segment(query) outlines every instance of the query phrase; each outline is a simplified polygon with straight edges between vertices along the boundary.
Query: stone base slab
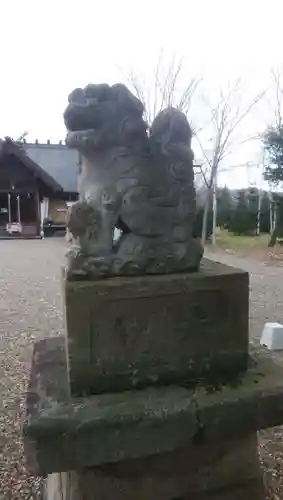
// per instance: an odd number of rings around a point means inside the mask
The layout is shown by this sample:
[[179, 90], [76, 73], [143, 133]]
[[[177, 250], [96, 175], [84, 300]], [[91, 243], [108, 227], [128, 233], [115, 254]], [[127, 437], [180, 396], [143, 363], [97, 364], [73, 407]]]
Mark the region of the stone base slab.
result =
[[42, 340], [35, 345], [30, 385], [27, 397], [27, 415], [24, 427], [25, 450], [29, 464], [35, 473], [41, 475], [96, 466], [111, 462], [117, 462], [171, 452], [192, 445], [196, 447], [205, 443], [217, 443], [222, 440], [241, 438], [248, 433], [264, 428], [283, 424], [283, 367], [272, 360], [269, 353], [262, 349], [257, 353], [253, 353], [249, 370], [237, 380], [237, 385], [199, 386], [193, 389], [177, 386], [160, 387], [91, 396], [83, 398], [72, 398], [69, 393], [64, 338]]
[[212, 380], [231, 377], [247, 368], [249, 288], [248, 273], [222, 264], [204, 259], [198, 272], [173, 275], [111, 278], [93, 281], [63, 281], [66, 317], [67, 351], [71, 393], [78, 396], [118, 391], [148, 386], [199, 380], [205, 378]]
[[253, 433], [237, 441], [231, 440], [215, 444], [204, 444], [197, 447], [191, 446], [171, 453], [135, 460], [106, 465], [93, 469], [54, 474], [49, 475], [45, 483], [45, 500], [114, 500], [155, 500], [190, 499], [245, 500], [263, 500], [263, 489], [257, 451], [256, 433]]

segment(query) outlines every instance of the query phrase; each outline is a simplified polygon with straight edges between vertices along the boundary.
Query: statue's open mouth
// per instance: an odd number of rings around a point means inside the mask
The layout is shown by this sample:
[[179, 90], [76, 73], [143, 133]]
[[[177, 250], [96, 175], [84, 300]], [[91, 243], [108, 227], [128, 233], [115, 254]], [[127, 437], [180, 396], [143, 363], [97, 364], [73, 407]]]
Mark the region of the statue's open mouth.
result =
[[101, 124], [102, 116], [102, 109], [103, 103], [96, 103], [94, 102], [90, 104], [86, 103], [75, 103], [71, 102], [66, 109], [64, 116], [64, 122], [68, 131], [73, 131], [94, 130], [98, 128]]

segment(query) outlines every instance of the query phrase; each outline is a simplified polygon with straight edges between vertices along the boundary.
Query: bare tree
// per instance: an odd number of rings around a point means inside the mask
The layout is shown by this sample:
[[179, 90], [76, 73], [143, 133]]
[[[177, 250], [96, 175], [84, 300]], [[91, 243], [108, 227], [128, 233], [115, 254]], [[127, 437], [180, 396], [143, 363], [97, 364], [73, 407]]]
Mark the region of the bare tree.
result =
[[[235, 134], [239, 126], [264, 95], [265, 91], [258, 93], [248, 104], [243, 105], [241, 101], [241, 80], [237, 79], [226, 91], [220, 90], [214, 106], [208, 97], [202, 99], [208, 118], [207, 123], [201, 127], [195, 126], [194, 121], [189, 119], [203, 159], [202, 165], [200, 166], [206, 190], [204, 205], [202, 235], [203, 244], [206, 238], [209, 208], [214, 193], [214, 198], [216, 197], [216, 183], [218, 168], [223, 160], [231, 150], [232, 144], [235, 140]], [[162, 52], [148, 81], [144, 79], [133, 70], [129, 71], [126, 77], [134, 92], [144, 105], [146, 121], [150, 124], [161, 109], [169, 106], [173, 106], [181, 110], [187, 115], [191, 108], [192, 99], [201, 82], [201, 78], [191, 77], [189, 81], [183, 77], [183, 60], [173, 57], [168, 66], [165, 64]], [[197, 116], [204, 120], [200, 105]], [[214, 226], [216, 221], [216, 204], [214, 200]], [[194, 98], [194, 102], [200, 104], [199, 99]], [[186, 84], [180, 85], [181, 81]], [[249, 138], [241, 142], [246, 142]]]
[[271, 72], [273, 83], [272, 87], [273, 97], [271, 105], [273, 110], [274, 115], [275, 123], [273, 123], [273, 127], [275, 126], [278, 130], [282, 127], [283, 99], [283, 67], [276, 67], [271, 70]]
[[165, 61], [163, 51], [159, 56], [156, 64], [151, 73], [145, 77], [137, 73], [134, 69], [130, 69], [125, 76], [133, 91], [143, 104], [145, 111], [145, 118], [147, 123], [151, 124], [155, 117], [162, 109], [172, 106], [187, 114], [191, 105], [192, 98], [200, 82], [200, 78], [194, 77], [188, 78], [184, 76], [184, 67], [182, 58], [172, 57], [168, 65]]
[[[195, 137], [204, 159], [204, 164], [202, 168], [203, 177], [206, 188], [206, 198], [203, 213], [202, 238], [203, 245], [206, 240], [209, 209], [213, 196], [216, 197], [216, 193], [217, 173], [222, 162], [229, 152], [231, 152], [232, 145], [235, 145], [236, 133], [239, 126], [264, 95], [265, 91], [259, 92], [248, 104], [243, 105], [241, 101], [241, 80], [237, 79], [226, 91], [220, 90], [216, 102], [216, 106], [212, 104], [209, 98], [204, 98], [204, 102], [205, 106], [208, 111], [208, 125], [200, 129], [195, 128]], [[214, 227], [216, 220], [216, 203], [214, 199]]]
[[[272, 111], [273, 119], [272, 124], [267, 126], [267, 131], [273, 131], [279, 138], [282, 134], [283, 126], [283, 68], [281, 65], [271, 69], [272, 82], [270, 96], [268, 99], [268, 104]], [[269, 247], [273, 247], [276, 243], [280, 227], [282, 224], [282, 218], [279, 199], [277, 198], [275, 203], [270, 203], [270, 218], [271, 222], [270, 227], [270, 238], [268, 244]], [[272, 185], [279, 183], [275, 180], [270, 179], [269, 185], [272, 191]]]

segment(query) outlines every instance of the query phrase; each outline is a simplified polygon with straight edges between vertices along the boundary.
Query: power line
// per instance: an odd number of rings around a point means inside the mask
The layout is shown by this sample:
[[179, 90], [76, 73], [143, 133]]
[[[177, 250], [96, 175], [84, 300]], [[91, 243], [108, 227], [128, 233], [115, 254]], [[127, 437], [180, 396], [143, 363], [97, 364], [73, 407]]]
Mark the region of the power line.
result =
[[232, 166], [223, 168], [218, 170], [219, 174], [220, 173], [233, 170], [233, 169], [242, 168], [257, 168], [257, 166], [256, 164], [252, 164], [247, 163], [243, 164], [235, 165]]

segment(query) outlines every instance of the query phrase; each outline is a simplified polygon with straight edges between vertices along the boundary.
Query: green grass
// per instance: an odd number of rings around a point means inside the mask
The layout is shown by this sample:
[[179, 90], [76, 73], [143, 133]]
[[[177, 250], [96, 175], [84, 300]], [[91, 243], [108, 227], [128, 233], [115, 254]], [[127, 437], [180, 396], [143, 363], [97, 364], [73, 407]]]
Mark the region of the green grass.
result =
[[216, 236], [216, 243], [218, 247], [227, 249], [236, 250], [249, 250], [263, 248], [268, 248], [269, 234], [262, 234], [258, 236], [244, 236], [242, 235], [238, 236], [225, 230], [223, 230]]

